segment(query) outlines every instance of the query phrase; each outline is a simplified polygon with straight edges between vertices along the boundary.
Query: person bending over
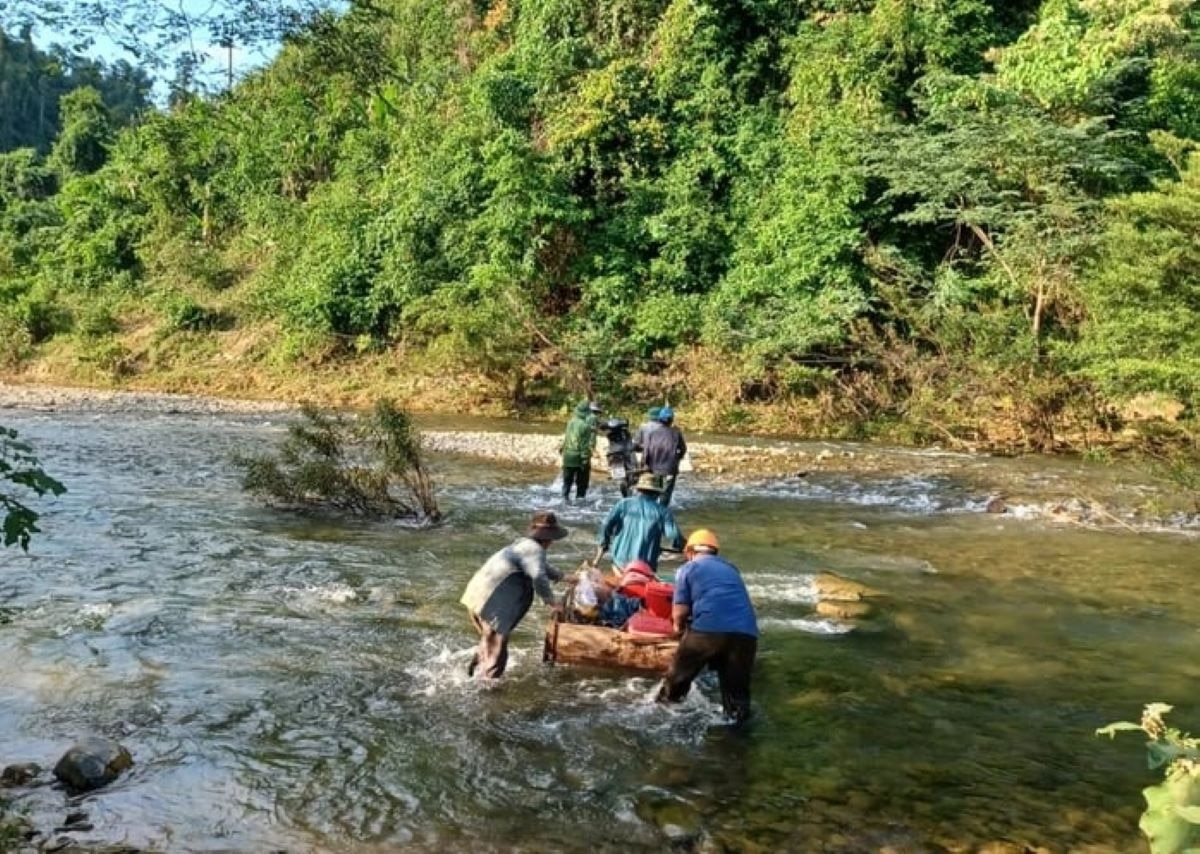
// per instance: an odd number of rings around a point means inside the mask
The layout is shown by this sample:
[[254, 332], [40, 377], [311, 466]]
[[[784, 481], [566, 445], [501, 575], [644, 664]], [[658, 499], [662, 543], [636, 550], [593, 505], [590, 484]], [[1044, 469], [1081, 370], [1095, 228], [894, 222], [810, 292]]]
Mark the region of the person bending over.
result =
[[493, 679], [501, 678], [507, 666], [509, 637], [531, 606], [535, 592], [556, 614], [562, 610], [554, 595], [550, 582], [562, 580], [562, 573], [547, 563], [546, 550], [552, 542], [568, 535], [567, 530], [559, 525], [554, 512], [540, 511], [533, 516], [530, 528], [526, 535], [492, 555], [472, 577], [459, 602], [467, 608], [471, 620], [480, 637], [479, 645], [468, 667], [468, 674], [474, 676], [478, 668], [480, 676]]
[[658, 695], [660, 702], [679, 702], [686, 696], [694, 680], [707, 665], [717, 672], [724, 711], [735, 725], [741, 725], [750, 716], [751, 678], [757, 649], [758, 629], [755, 611], [744, 582], [737, 567], [719, 556], [719, 542], [711, 530], [699, 529], [690, 536], [684, 550], [687, 561], [676, 575], [672, 609], [674, 627], [681, 640]]

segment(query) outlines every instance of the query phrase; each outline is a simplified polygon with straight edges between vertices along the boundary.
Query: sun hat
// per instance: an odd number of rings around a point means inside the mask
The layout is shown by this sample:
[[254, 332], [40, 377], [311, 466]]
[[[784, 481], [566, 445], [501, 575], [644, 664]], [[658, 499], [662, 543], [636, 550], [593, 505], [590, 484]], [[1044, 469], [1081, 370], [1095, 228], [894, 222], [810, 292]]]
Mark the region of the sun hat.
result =
[[536, 511], [532, 518], [528, 535], [531, 539], [550, 541], [561, 539], [568, 535], [568, 530], [559, 525], [555, 512], [550, 511]]
[[598, 414], [603, 412], [603, 409], [597, 401], [592, 400], [588, 402], [588, 407], [589, 411]]
[[659, 477], [650, 472], [644, 472], [639, 476], [634, 488], [640, 491], [649, 491], [659, 493], [663, 491]]

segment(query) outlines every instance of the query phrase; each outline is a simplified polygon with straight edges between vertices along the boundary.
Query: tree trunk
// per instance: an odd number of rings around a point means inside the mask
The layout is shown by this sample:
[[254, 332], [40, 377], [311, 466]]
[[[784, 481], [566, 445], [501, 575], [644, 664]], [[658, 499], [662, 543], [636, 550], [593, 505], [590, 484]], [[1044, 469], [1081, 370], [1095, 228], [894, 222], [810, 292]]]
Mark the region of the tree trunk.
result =
[[606, 627], [552, 622], [546, 627], [544, 657], [547, 662], [623, 669], [658, 675], [665, 674], [673, 658], [678, 643], [674, 638], [640, 637]]

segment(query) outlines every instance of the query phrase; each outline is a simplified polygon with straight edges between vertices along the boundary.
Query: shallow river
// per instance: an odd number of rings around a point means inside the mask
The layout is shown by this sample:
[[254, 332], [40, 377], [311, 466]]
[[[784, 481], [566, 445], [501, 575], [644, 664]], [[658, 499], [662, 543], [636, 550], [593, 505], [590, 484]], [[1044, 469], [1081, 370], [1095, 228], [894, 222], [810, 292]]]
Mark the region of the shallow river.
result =
[[[136, 844], [166, 851], [659, 850], [672, 845], [710, 851], [970, 851], [997, 840], [1061, 851], [1143, 851], [1136, 825], [1148, 773], [1138, 737], [1101, 741], [1092, 731], [1115, 719], [1137, 719], [1144, 701], [1176, 703], [1172, 724], [1200, 731], [1200, 598], [1194, 593], [1200, 546], [1194, 533], [1107, 532], [978, 512], [980, 494], [952, 477], [922, 479], [919, 454], [908, 477], [719, 487], [694, 479], [679, 486], [676, 511], [683, 528], [714, 527], [748, 581], [764, 629], [754, 687], [755, 723], [740, 733], [724, 728], [712, 685], [703, 685], [677, 710], [653, 704], [654, 681], [540, 663], [541, 604], [518, 630], [508, 677], [490, 690], [465, 678], [474, 637], [457, 598], [476, 565], [519, 532], [532, 509], [554, 505], [553, 470], [436, 458], [446, 525], [426, 531], [390, 524], [338, 524], [284, 516], [258, 507], [243, 495], [226, 461], [231, 451], [267, 449], [282, 436], [281, 417], [54, 414], [6, 410], [0, 420], [34, 441], [45, 464], [71, 491], [50, 506], [30, 555], [0, 551], [0, 761], [51, 764], [76, 737], [93, 732], [115, 737], [131, 749], [137, 765], [118, 782], [69, 806], [65, 794], [48, 786], [18, 793], [17, 801], [45, 829], [82, 807], [95, 827], [76, 839]], [[875, 630], [858, 632], [812, 617], [812, 576], [825, 569], [867, 583], [885, 593]], [[603, 482], [587, 505], [559, 509], [572, 535], [551, 548], [551, 560], [570, 568], [592, 552], [595, 530], [615, 492]], [[1056, 482], [1114, 475], [1046, 462]], [[1032, 463], [995, 460], [972, 466], [1029, 468]]]

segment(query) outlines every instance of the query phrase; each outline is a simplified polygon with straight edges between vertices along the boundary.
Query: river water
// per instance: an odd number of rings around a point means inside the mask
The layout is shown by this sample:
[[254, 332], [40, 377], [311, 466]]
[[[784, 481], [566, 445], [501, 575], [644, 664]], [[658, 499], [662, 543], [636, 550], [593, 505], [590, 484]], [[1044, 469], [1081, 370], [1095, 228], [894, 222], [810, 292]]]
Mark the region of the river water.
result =
[[[554, 471], [445, 457], [434, 460], [447, 522], [435, 529], [297, 518], [262, 509], [240, 492], [228, 455], [273, 447], [286, 417], [8, 412], [1, 419], [34, 442], [45, 464], [71, 491], [49, 506], [31, 552], [0, 551], [0, 762], [52, 762], [77, 738], [91, 732], [115, 737], [131, 749], [137, 765], [117, 782], [79, 802], [95, 828], [75, 838], [177, 851], [622, 850], [969, 851], [1000, 841], [1060, 851], [1139, 851], [1140, 788], [1153, 782], [1139, 739], [1097, 740], [1094, 729], [1118, 718], [1136, 720], [1145, 701], [1176, 703], [1173, 724], [1200, 731], [1200, 599], [1194, 592], [1200, 557], [1195, 532], [1108, 531], [981, 513], [975, 484], [944, 476], [924, 478], [919, 454], [905, 476], [787, 479], [741, 487], [684, 481], [675, 510], [683, 528], [714, 527], [750, 586], [764, 630], [754, 685], [755, 722], [739, 733], [723, 726], [712, 685], [702, 684], [679, 709], [656, 706], [653, 680], [541, 664], [542, 605], [518, 629], [508, 677], [498, 687], [483, 688], [464, 674], [475, 638], [456, 598], [478, 564], [517, 533], [532, 510], [555, 505]], [[865, 583], [884, 593], [871, 631], [855, 631], [812, 615], [812, 577], [825, 569]], [[551, 548], [551, 561], [570, 568], [593, 551], [594, 532], [616, 491], [602, 482], [587, 504], [557, 509], [573, 534]], [[15, 794], [40, 827], [61, 823], [69, 805], [63, 792], [44, 786]], [[1055, 479], [1113, 480], [1113, 471], [1045, 462]], [[971, 469], [1032, 470], [1030, 461], [976, 460]]]

